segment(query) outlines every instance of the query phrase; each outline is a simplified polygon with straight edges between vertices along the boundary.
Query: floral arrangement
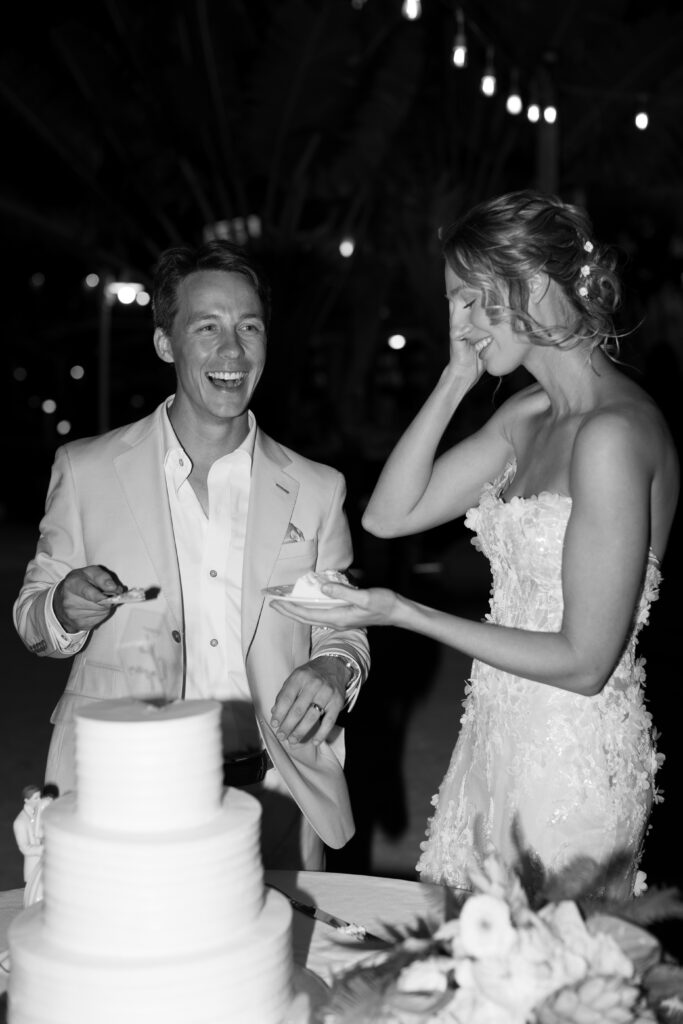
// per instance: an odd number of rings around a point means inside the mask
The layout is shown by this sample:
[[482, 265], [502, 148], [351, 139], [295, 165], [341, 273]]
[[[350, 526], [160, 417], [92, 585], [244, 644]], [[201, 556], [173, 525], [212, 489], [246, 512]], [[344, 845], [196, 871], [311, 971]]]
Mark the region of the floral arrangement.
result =
[[419, 927], [411, 934], [400, 936], [388, 951], [373, 955], [336, 979], [327, 1002], [314, 1019], [322, 1024], [526, 1024], [676, 1024], [683, 1021], [683, 969], [670, 958], [647, 926], [669, 918], [683, 918], [683, 903], [675, 889], [653, 890], [623, 902], [579, 898], [581, 868], [573, 875], [575, 884], [563, 887], [575, 898], [532, 897], [517, 874], [490, 857], [471, 871], [473, 893], [462, 899], [450, 898], [452, 914], [443, 923]]

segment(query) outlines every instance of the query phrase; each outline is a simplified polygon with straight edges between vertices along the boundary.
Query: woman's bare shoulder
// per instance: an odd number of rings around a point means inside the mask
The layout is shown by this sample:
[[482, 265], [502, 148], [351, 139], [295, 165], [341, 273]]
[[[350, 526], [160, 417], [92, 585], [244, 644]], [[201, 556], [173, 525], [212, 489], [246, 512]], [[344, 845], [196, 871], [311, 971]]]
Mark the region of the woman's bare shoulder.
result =
[[575, 452], [587, 454], [592, 451], [595, 458], [610, 461], [621, 454], [630, 464], [637, 465], [653, 480], [663, 475], [674, 481], [678, 479], [679, 468], [676, 448], [665, 418], [653, 399], [640, 387], [628, 379], [624, 386], [616, 388], [598, 405], [585, 415], [576, 436]]
[[652, 397], [634, 381], [624, 377], [623, 382], [609, 391], [601, 402], [586, 416], [583, 429], [592, 434], [614, 434], [632, 442], [641, 439], [648, 447], [654, 442], [664, 448], [675, 446], [664, 416]]

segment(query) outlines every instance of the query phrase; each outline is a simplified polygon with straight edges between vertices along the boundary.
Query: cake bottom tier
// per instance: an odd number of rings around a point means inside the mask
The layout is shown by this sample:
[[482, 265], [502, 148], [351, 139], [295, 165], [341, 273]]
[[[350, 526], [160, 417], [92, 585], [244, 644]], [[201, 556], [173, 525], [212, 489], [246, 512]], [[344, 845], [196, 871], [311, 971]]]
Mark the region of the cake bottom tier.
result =
[[280, 1024], [285, 1019], [292, 996], [291, 909], [282, 895], [269, 891], [263, 911], [253, 928], [213, 953], [180, 960], [134, 962], [125, 958], [125, 949], [119, 959], [92, 959], [63, 951], [45, 938], [40, 902], [20, 914], [11, 925], [9, 935], [11, 969], [10, 973], [8, 1024], [228, 1024]]

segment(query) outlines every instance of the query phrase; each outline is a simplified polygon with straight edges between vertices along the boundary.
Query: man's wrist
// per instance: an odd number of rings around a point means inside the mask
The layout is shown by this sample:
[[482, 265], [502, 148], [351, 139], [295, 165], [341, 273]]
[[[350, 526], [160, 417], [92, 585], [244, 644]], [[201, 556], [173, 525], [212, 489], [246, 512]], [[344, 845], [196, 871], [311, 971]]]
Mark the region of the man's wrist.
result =
[[347, 670], [346, 677], [344, 684], [344, 706], [347, 710], [351, 710], [356, 701], [362, 680], [362, 671], [360, 666], [356, 659], [343, 650], [334, 650], [330, 649], [319, 652], [312, 660], [316, 660], [322, 658], [332, 658], [342, 663]]
[[70, 631], [58, 616], [54, 604], [55, 595], [60, 584], [54, 585], [47, 595], [45, 606], [45, 614], [46, 626], [50, 637], [60, 651], [65, 652], [70, 651], [74, 653], [82, 647], [89, 632], [88, 630], [78, 630]]

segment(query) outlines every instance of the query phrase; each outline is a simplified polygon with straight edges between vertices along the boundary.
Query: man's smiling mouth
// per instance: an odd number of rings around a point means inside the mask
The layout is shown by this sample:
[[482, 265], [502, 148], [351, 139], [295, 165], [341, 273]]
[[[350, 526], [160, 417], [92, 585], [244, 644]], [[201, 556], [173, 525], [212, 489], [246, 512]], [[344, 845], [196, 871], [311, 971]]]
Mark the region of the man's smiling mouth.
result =
[[243, 371], [207, 371], [205, 375], [210, 382], [216, 386], [226, 388], [238, 387], [248, 376], [247, 372]]

